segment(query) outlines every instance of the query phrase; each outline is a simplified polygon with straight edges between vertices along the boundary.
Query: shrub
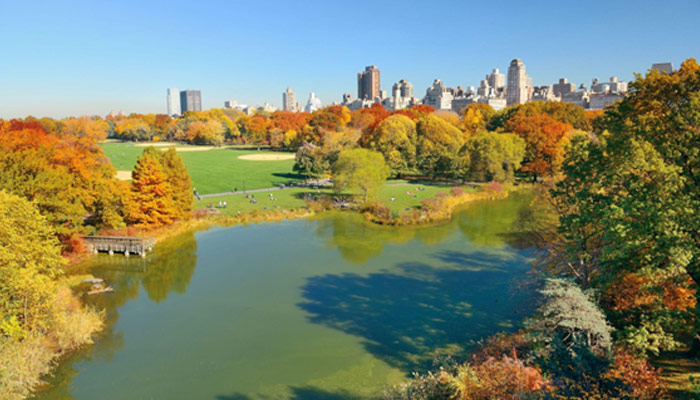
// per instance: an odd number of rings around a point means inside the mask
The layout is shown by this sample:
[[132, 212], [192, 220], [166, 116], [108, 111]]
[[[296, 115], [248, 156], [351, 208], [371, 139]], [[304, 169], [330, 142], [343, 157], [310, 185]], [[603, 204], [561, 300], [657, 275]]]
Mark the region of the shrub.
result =
[[433, 211], [438, 209], [439, 208], [439, 204], [437, 200], [432, 198], [427, 198], [429, 199], [424, 199], [421, 203], [421, 208], [427, 211]]
[[503, 189], [501, 184], [497, 182], [493, 181], [491, 181], [484, 187], [484, 191], [490, 193], [500, 193]]
[[452, 188], [451, 187], [450, 194], [451, 196], [456, 197], [462, 196], [465, 193], [462, 187], [456, 186]]
[[450, 400], [454, 399], [457, 393], [455, 385], [452, 382], [452, 378], [449, 373], [441, 369], [437, 373], [430, 372], [426, 374], [420, 374], [414, 373], [411, 380], [386, 390], [383, 396], [384, 400]]
[[479, 363], [491, 358], [498, 358], [505, 354], [513, 354], [520, 359], [526, 359], [531, 351], [532, 343], [524, 331], [520, 331], [510, 334], [500, 333], [490, 337], [484, 341], [478, 349], [472, 355], [470, 360], [474, 363]]
[[652, 400], [668, 398], [668, 394], [664, 390], [660, 376], [660, 369], [656, 369], [651, 366], [648, 360], [635, 357], [631, 354], [623, 351], [618, 351], [615, 355], [613, 365], [606, 374], [606, 378], [615, 380], [619, 380], [623, 382], [625, 386], [625, 394], [630, 398], [642, 400]]
[[324, 194], [319, 196], [314, 199], [307, 199], [306, 203], [308, 207], [312, 209], [313, 211], [318, 212], [333, 209], [333, 199], [329, 196]]
[[0, 336], [0, 392], [4, 400], [17, 400], [24, 399], [30, 396], [32, 392], [31, 388], [42, 383], [40, 377], [50, 372], [55, 354], [46, 350], [46, 340], [42, 338], [33, 338], [22, 341], [17, 341]]
[[490, 357], [480, 364], [467, 364], [459, 368], [457, 375], [454, 380], [458, 393], [455, 399], [464, 400], [516, 399], [521, 399], [542, 391], [546, 386], [547, 382], [537, 368], [525, 365], [521, 360], [503, 355], [501, 359]]

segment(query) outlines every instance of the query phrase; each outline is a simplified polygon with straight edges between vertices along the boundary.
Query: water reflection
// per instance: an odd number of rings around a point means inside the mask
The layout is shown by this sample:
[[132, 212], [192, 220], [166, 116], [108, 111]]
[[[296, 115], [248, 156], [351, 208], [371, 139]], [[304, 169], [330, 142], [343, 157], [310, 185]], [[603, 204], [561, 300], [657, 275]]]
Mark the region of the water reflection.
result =
[[94, 345], [88, 346], [73, 353], [55, 369], [54, 375], [46, 380], [50, 388], [35, 395], [37, 399], [65, 400], [74, 399], [70, 394], [72, 378], [79, 373], [75, 368], [79, 363], [97, 360], [106, 362], [111, 360], [124, 344], [123, 333], [116, 331], [120, 308], [129, 301], [139, 297], [140, 288], [144, 289], [149, 299], [157, 303], [164, 301], [171, 292], [184, 293], [194, 273], [197, 257], [197, 244], [194, 232], [187, 232], [159, 243], [147, 258], [99, 255], [81, 267], [95, 276], [104, 279], [106, 283], [114, 288], [114, 292], [88, 297], [86, 301], [88, 305], [105, 311], [105, 329], [96, 337]]
[[337, 248], [344, 259], [354, 264], [364, 264], [369, 260], [380, 255], [386, 245], [407, 243], [415, 239], [427, 245], [436, 245], [446, 240], [458, 231], [471, 242], [476, 245], [502, 249], [506, 245], [521, 249], [530, 247], [522, 241], [522, 235], [517, 228], [521, 213], [528, 207], [532, 195], [528, 192], [516, 192], [504, 200], [494, 201], [481, 201], [468, 204], [456, 212], [451, 220], [445, 223], [430, 226], [406, 227], [395, 228], [378, 226], [365, 221], [363, 217], [355, 213], [341, 212], [329, 213], [313, 221], [316, 226], [316, 235], [323, 239], [328, 247]]
[[317, 236], [324, 238], [328, 247], [337, 248], [344, 259], [352, 264], [364, 264], [370, 259], [381, 254], [384, 247], [389, 243], [399, 244], [407, 242], [413, 239], [416, 231], [412, 229], [399, 229], [375, 226], [365, 221], [363, 217], [355, 213], [345, 212], [330, 213], [312, 222], [317, 224], [316, 231]]

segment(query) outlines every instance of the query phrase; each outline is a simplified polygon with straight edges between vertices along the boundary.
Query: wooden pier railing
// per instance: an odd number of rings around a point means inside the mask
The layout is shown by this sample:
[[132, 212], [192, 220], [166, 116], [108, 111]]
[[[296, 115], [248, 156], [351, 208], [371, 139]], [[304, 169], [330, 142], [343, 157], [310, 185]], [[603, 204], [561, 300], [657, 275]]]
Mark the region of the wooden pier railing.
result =
[[146, 252], [152, 250], [155, 244], [155, 238], [129, 237], [105, 236], [83, 236], [83, 237], [87, 244], [89, 251], [94, 253], [103, 252], [107, 252], [111, 255], [115, 253], [115, 252], [122, 253], [126, 256], [133, 254], [140, 255], [145, 258]]

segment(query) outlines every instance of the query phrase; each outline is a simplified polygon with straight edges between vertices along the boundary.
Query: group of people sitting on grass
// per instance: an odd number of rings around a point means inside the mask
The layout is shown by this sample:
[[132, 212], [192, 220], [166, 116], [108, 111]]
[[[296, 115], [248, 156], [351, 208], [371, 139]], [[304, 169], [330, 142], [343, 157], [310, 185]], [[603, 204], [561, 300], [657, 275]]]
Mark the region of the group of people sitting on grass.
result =
[[[225, 201], [219, 201], [217, 208], [226, 208], [227, 206], [227, 202]], [[210, 201], [209, 208], [214, 208], [214, 204], [213, 201]]]

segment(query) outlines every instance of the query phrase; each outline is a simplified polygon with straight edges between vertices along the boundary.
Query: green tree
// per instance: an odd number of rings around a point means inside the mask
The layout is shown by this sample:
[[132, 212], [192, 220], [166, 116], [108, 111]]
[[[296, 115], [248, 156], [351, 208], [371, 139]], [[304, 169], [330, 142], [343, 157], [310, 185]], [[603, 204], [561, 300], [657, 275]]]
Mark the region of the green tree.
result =
[[365, 203], [375, 197], [379, 188], [385, 181], [389, 175], [390, 169], [386, 164], [384, 158], [380, 153], [365, 149], [342, 150], [333, 168], [335, 190], [339, 192], [346, 190], [361, 193]]
[[434, 177], [452, 177], [457, 175], [463, 163], [459, 153], [464, 143], [464, 134], [458, 128], [438, 117], [432, 115], [428, 115], [418, 120], [417, 125], [417, 158], [419, 170], [424, 173]]
[[510, 181], [514, 178], [514, 171], [518, 169], [525, 153], [525, 144], [524, 140], [513, 134], [503, 134], [484, 131], [471, 137], [467, 142], [463, 151], [466, 152], [469, 162], [466, 169], [466, 178], [480, 181], [497, 181], [499, 182]]
[[307, 142], [299, 148], [295, 156], [295, 163], [293, 167], [294, 171], [317, 179], [329, 169], [329, 165], [323, 153], [322, 149], [314, 144]]
[[414, 170], [416, 166], [416, 143], [417, 137], [415, 121], [403, 115], [398, 114], [389, 117], [380, 122], [369, 137], [368, 147], [382, 153], [393, 174], [398, 175], [409, 172]]

